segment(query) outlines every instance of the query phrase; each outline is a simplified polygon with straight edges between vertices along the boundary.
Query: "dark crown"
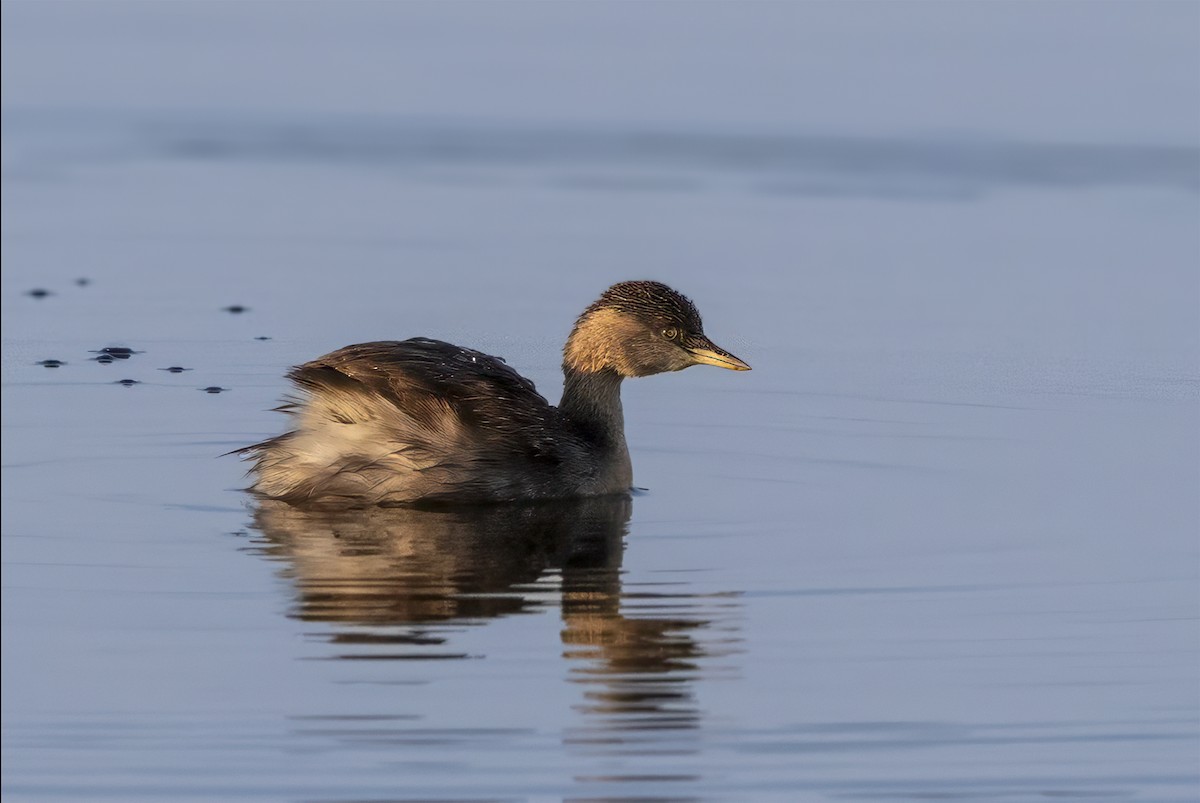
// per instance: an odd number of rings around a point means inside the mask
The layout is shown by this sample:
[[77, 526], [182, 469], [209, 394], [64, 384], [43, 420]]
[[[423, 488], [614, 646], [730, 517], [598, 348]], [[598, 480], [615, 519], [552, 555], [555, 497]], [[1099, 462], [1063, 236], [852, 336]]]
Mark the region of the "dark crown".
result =
[[628, 281], [615, 284], [607, 290], [585, 311], [585, 315], [601, 309], [611, 309], [634, 316], [653, 326], [675, 326], [690, 332], [702, 332], [701, 316], [691, 300], [662, 283], [654, 281]]

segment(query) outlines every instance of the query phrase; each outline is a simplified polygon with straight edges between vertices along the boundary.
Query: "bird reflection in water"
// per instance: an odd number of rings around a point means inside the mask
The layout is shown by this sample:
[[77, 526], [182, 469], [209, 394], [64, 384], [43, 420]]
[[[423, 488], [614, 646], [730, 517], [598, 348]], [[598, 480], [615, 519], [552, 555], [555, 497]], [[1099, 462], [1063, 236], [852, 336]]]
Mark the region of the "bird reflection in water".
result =
[[[255, 511], [254, 527], [262, 533], [257, 552], [286, 564], [285, 573], [297, 587], [298, 601], [291, 615], [300, 620], [340, 624], [331, 637], [332, 643], [361, 650], [337, 656], [348, 659], [449, 659], [470, 657], [449, 645], [456, 628], [549, 605], [559, 591], [564, 626], [562, 639], [571, 679], [587, 686], [580, 708], [589, 724], [569, 738], [574, 742], [611, 744], [604, 732], [697, 728], [700, 715], [691, 685], [706, 650], [692, 635], [710, 622], [689, 616], [680, 596], [622, 592], [621, 560], [633, 500], [623, 495], [562, 502], [434, 509], [380, 508], [349, 511], [309, 511], [266, 500]], [[663, 607], [672, 612], [668, 619], [657, 615]]]

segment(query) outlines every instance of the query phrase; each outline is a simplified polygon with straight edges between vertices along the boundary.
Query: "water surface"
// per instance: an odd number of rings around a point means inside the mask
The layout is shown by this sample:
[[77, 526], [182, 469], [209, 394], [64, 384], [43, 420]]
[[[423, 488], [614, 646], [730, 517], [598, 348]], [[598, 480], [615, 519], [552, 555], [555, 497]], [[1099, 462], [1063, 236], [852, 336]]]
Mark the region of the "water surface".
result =
[[[668, 121], [586, 123], [268, 109], [34, 106], [5, 106], [3, 181], [3, 794], [15, 800], [911, 800], [1195, 800], [1200, 783], [1200, 642], [1198, 589], [1200, 152], [1183, 137], [986, 136], [768, 126], [744, 119], [710, 127]], [[660, 278], [695, 298], [712, 337], [755, 366], [748, 375], [705, 368], [625, 383], [624, 400], [638, 493], [631, 498], [479, 510], [313, 513], [251, 500], [232, 450], [280, 431], [285, 368], [349, 342], [426, 335], [497, 353], [557, 397], [559, 350], [576, 314], [612, 281]]]

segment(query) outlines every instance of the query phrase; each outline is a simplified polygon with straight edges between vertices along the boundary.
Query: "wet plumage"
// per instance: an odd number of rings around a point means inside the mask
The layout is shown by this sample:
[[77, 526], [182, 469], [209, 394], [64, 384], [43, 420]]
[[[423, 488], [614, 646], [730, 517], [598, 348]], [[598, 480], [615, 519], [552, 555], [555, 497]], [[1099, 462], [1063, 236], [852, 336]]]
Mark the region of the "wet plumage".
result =
[[422, 338], [351, 345], [292, 369], [288, 376], [300, 392], [278, 409], [294, 417], [294, 430], [239, 451], [253, 461], [256, 493], [296, 504], [332, 507], [510, 501], [590, 496], [629, 491], [632, 479], [619, 394], [621, 379], [681, 369], [702, 362], [745, 371], [749, 366], [713, 345], [703, 334], [699, 313], [688, 299], [657, 282], [624, 282], [609, 289], [578, 319], [564, 350], [564, 395], [558, 408], [549, 404], [530, 382], [498, 358], [436, 340]]

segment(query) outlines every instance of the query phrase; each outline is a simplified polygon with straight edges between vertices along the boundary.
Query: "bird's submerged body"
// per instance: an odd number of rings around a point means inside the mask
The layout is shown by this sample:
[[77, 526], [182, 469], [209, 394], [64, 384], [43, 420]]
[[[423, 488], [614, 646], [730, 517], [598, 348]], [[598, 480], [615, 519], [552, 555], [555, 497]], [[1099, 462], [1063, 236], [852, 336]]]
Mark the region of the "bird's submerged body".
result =
[[253, 461], [256, 493], [296, 504], [331, 507], [495, 502], [593, 496], [629, 491], [633, 475], [624, 435], [620, 390], [622, 378], [679, 369], [702, 361], [746, 371], [747, 365], [712, 345], [700, 331], [699, 315], [689, 301], [660, 283], [629, 281], [611, 288], [580, 317], [564, 352], [565, 391], [559, 407], [548, 404], [531, 383], [496, 356], [424, 338], [351, 345], [294, 368], [288, 375], [300, 392], [279, 408], [295, 417], [294, 430], [240, 451]]

